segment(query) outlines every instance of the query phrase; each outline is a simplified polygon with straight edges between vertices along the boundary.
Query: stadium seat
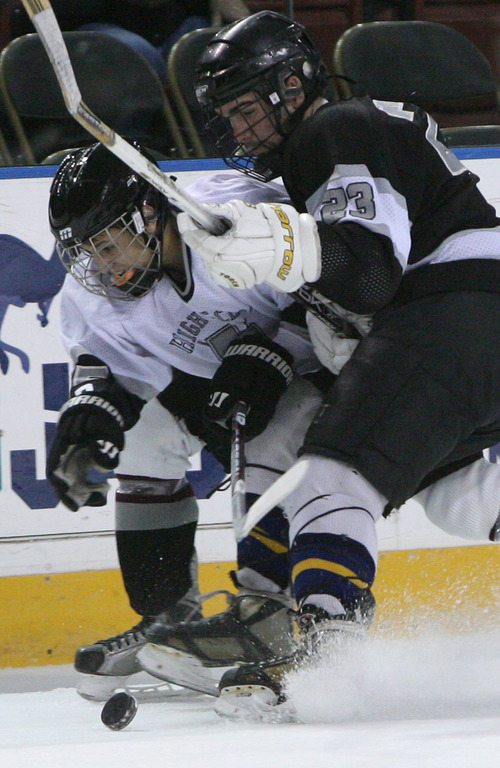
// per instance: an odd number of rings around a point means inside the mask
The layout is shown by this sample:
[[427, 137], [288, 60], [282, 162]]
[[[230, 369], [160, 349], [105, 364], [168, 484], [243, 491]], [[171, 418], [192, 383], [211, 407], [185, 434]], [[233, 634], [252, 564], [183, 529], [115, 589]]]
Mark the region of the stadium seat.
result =
[[500, 125], [480, 125], [478, 126], [450, 127], [441, 129], [442, 136], [447, 146], [451, 148], [484, 147], [500, 147]]
[[[98, 32], [63, 32], [83, 100], [104, 122], [126, 138], [135, 139], [168, 157], [188, 157], [188, 152], [172, 109], [160, 80], [142, 56], [120, 41]], [[13, 40], [3, 50], [0, 57], [0, 93], [20, 150], [20, 163], [34, 164], [42, 161], [46, 156], [69, 146], [84, 146], [96, 140], [69, 115], [47, 55], [37, 34], [27, 34]]]
[[202, 28], [190, 32], [182, 36], [172, 48], [167, 61], [167, 74], [168, 88], [177, 111], [181, 126], [184, 130], [184, 136], [196, 157], [203, 157], [218, 156], [217, 151], [204, 131], [204, 122], [201, 110], [198, 104], [193, 86], [197, 62], [209, 41], [218, 30], [214, 28]]
[[11, 152], [8, 146], [8, 144], [2, 131], [0, 129], [0, 166], [10, 166], [14, 164]]
[[442, 127], [473, 125], [500, 124], [500, 115], [497, 79], [485, 56], [462, 34], [444, 25], [426, 21], [381, 21], [358, 24], [345, 31], [335, 45], [333, 56], [333, 69], [337, 90], [342, 98], [367, 94], [378, 100], [406, 101], [418, 104], [431, 113]]

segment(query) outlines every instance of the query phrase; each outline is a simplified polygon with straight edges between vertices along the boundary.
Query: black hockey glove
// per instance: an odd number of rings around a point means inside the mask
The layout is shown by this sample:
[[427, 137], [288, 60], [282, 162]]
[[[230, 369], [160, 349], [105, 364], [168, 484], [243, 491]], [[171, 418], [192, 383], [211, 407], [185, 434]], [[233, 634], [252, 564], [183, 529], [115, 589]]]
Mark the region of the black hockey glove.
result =
[[173, 381], [158, 397], [161, 404], [175, 416], [183, 419], [190, 432], [204, 441], [208, 449], [229, 473], [231, 448], [231, 421], [235, 405], [240, 400], [245, 401], [249, 407], [246, 430], [247, 439], [252, 439], [264, 431], [272, 417], [279, 399], [293, 378], [292, 366], [293, 358], [289, 352], [264, 335], [254, 331], [241, 334], [229, 344], [222, 362], [211, 381], [175, 370]]
[[92, 355], [81, 355], [78, 360], [73, 374], [70, 398], [61, 409], [55, 437], [47, 462], [47, 476], [61, 501], [72, 511], [77, 511], [82, 506], [103, 506], [106, 502], [106, 496], [109, 486], [106, 480], [94, 483], [87, 474], [93, 469], [105, 474], [117, 467], [120, 453], [124, 446], [124, 432], [132, 427], [138, 420], [144, 401], [126, 390], [116, 381], [106, 365]]
[[190, 433], [198, 437], [205, 442], [207, 450], [221, 463], [227, 473], [230, 471], [230, 436], [227, 429], [207, 422], [204, 418], [204, 409], [212, 389], [212, 380], [203, 378], [176, 370], [170, 385], [157, 396], [161, 404], [171, 413], [178, 418], [183, 419]]
[[183, 372], [179, 370], [174, 370], [172, 381], [167, 388], [158, 394], [157, 398], [164, 408], [178, 418], [183, 419], [189, 431], [194, 435], [203, 439], [203, 410], [211, 388], [211, 380]]
[[293, 355], [260, 332], [247, 332], [240, 335], [229, 344], [221, 364], [212, 379], [211, 388], [204, 411], [206, 427], [212, 430], [217, 427], [230, 434], [232, 417], [237, 401], [244, 401], [248, 407], [246, 430], [246, 436], [249, 441], [261, 434], [266, 428], [273, 416], [279, 399], [293, 379]]

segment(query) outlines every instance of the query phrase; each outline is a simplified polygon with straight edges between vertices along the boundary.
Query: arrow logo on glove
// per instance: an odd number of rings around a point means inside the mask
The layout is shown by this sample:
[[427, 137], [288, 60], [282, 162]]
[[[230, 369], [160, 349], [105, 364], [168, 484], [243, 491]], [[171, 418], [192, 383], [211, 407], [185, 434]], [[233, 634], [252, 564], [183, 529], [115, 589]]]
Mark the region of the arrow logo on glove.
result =
[[293, 232], [288, 215], [286, 213], [279, 205], [273, 204], [270, 206], [273, 208], [277, 215], [282, 227], [288, 234], [284, 236], [284, 240], [289, 247], [285, 249], [283, 256], [283, 262], [277, 274], [280, 279], [285, 280], [293, 264], [294, 252], [294, 243]]

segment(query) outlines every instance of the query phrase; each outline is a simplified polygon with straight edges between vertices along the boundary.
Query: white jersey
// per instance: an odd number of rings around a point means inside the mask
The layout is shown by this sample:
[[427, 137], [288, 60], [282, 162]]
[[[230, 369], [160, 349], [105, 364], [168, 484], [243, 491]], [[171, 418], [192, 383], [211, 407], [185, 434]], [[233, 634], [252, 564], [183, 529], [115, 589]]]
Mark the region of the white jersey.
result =
[[[280, 312], [293, 302], [289, 296], [263, 284], [248, 290], [233, 290], [216, 285], [209, 276], [201, 257], [191, 250], [192, 287], [186, 297], [181, 297], [166, 277], [162, 278], [147, 295], [133, 301], [125, 301], [91, 294], [70, 275], [66, 277], [62, 293], [61, 322], [63, 341], [73, 359], [86, 352], [104, 361], [123, 385], [143, 398], [148, 399], [164, 389], [171, 381], [173, 368], [202, 377], [211, 378], [219, 366], [228, 343], [239, 333], [247, 329], [258, 328], [293, 353], [297, 373], [313, 371], [320, 367], [306, 330], [280, 321]], [[188, 189], [200, 201], [220, 203], [237, 198], [252, 202], [274, 202], [287, 200], [285, 189], [277, 184], [265, 184], [234, 173], [202, 177]]]

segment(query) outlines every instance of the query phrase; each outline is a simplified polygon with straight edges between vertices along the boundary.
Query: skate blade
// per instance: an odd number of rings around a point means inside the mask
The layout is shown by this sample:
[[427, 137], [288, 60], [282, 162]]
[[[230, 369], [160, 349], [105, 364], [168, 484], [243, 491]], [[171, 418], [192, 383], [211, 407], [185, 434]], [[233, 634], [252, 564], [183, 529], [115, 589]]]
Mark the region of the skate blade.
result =
[[176, 685], [213, 696], [218, 696], [218, 684], [221, 677], [230, 667], [205, 667], [199, 659], [187, 653], [165, 646], [157, 645], [153, 643], [146, 643], [138, 653], [137, 658], [143, 669], [155, 677]]
[[220, 717], [227, 720], [241, 722], [252, 722], [275, 723], [297, 722], [295, 710], [289, 701], [279, 703], [275, 692], [264, 686], [250, 684], [246, 685], [229, 686], [221, 691], [214, 707], [215, 713]]
[[80, 673], [76, 688], [77, 693], [86, 701], [105, 702], [118, 691], [126, 691], [140, 702], [157, 701], [164, 701], [173, 698], [196, 696], [197, 692], [174, 685], [166, 681], [159, 682], [158, 679], [147, 681], [149, 674], [143, 673], [135, 674], [129, 677], [121, 676], [103, 676]]
[[149, 702], [156, 701], [161, 702], [170, 700], [175, 698], [177, 701], [195, 697], [201, 695], [201, 692], [190, 689], [163, 681], [163, 683], [138, 685], [127, 685], [124, 690], [138, 700], [138, 702]]
[[129, 677], [127, 676], [113, 676], [82, 673], [78, 673], [76, 688], [77, 693], [84, 699], [88, 701], [92, 701], [105, 702], [114, 694], [117, 689], [123, 690]]

